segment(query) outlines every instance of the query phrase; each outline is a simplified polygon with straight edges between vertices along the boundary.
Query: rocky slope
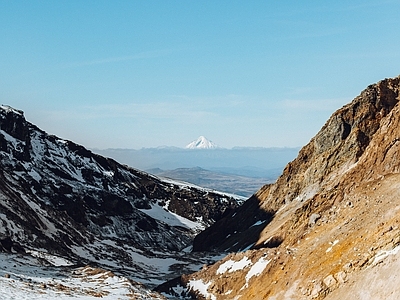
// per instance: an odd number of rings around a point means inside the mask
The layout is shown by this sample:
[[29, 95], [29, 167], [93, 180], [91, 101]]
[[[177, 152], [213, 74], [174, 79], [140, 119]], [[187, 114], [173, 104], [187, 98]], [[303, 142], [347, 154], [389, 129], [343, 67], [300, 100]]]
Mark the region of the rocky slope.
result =
[[61, 256], [79, 264], [96, 264], [103, 267], [109, 267], [150, 284], [161, 283], [179, 268], [190, 268], [203, 263], [199, 255], [186, 254], [181, 251], [191, 245], [195, 233], [216, 221], [238, 205], [237, 200], [232, 197], [195, 186], [172, 181], [163, 181], [156, 177], [118, 163], [114, 160], [97, 155], [77, 144], [49, 135], [26, 120], [22, 111], [16, 110], [7, 106], [0, 106], [0, 251], [25, 253], [27, 249], [35, 249]]
[[[334, 113], [319, 132], [299, 153], [298, 157], [287, 165], [276, 183], [264, 186], [241, 207], [226, 216], [197, 236], [194, 242], [194, 251], [216, 250], [234, 252], [219, 262], [191, 275], [185, 275], [159, 288], [163, 291], [196, 299], [341, 299], [350, 291], [353, 299], [379, 299], [376, 295], [384, 295], [382, 299], [395, 299], [399, 278], [393, 275], [388, 282], [387, 270], [394, 270], [389, 260], [398, 265], [400, 245], [399, 223], [400, 219], [400, 108], [399, 99], [400, 77], [383, 80], [368, 87], [350, 103]], [[375, 279], [376, 285], [367, 282]]]

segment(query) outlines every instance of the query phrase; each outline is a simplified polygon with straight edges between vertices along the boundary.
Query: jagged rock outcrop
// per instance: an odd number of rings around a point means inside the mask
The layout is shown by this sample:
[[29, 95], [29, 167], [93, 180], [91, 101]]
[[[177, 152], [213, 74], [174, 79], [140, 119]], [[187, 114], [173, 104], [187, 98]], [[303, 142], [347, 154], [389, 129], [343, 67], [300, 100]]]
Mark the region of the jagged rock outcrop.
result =
[[[213, 191], [172, 181], [163, 181], [156, 177], [120, 164], [113, 160], [93, 153], [82, 146], [47, 134], [25, 119], [23, 112], [7, 106], [0, 106], [0, 250], [13, 252], [28, 249], [45, 249], [50, 253], [61, 255], [75, 261], [80, 261], [118, 265], [127, 270], [135, 271], [146, 279], [152, 276], [146, 272], [143, 259], [156, 256], [162, 259], [161, 253], [169, 254], [178, 253], [183, 249], [191, 245], [195, 233], [216, 221], [239, 204], [236, 199]], [[157, 268], [148, 263], [147, 267], [157, 276]]]
[[[287, 165], [275, 184], [263, 186], [251, 199], [253, 205], [245, 210], [248, 216], [251, 209], [254, 215], [259, 215], [259, 210], [273, 214], [284, 206], [294, 202], [300, 205], [306, 200], [311, 198], [322, 191], [337, 187], [344, 173], [356, 164], [367, 148], [377, 130], [383, 125], [386, 130], [387, 126], [383, 122], [399, 101], [399, 78], [383, 80], [375, 85], [371, 85], [350, 103], [334, 113], [314, 138], [304, 147], [300, 151], [298, 157]], [[195, 238], [195, 245], [200, 244], [203, 250], [208, 249], [205, 245], [209, 244], [207, 240], [214, 228], [220, 228], [218, 223]], [[232, 218], [232, 223], [243, 223], [234, 219], [241, 218], [242, 208], [237, 212], [232, 212], [226, 219]], [[255, 218], [255, 221], [269, 221], [263, 218]], [[244, 224], [242, 230], [248, 228], [248, 224]], [[218, 246], [210, 243], [210, 248]], [[378, 154], [382, 151], [374, 149]], [[194, 250], [199, 249], [195, 246]], [[391, 168], [390, 172], [395, 170]]]
[[[400, 108], [399, 99], [400, 77], [383, 80], [368, 87], [350, 103], [334, 113], [315, 137], [301, 149], [297, 158], [287, 165], [277, 182], [263, 187], [241, 207], [232, 212], [197, 236], [194, 242], [194, 250], [245, 251], [227, 258], [194, 274], [183, 276], [177, 280], [181, 286], [184, 294], [195, 299], [316, 299], [340, 299], [340, 289], [345, 290], [350, 278], [361, 278], [357, 274], [366, 273], [366, 268], [375, 268], [387, 256], [396, 254], [400, 248], [399, 214], [400, 206]], [[362, 299], [375, 299], [367, 296], [368, 292], [352, 289]], [[177, 291], [174, 285], [162, 285], [162, 289], [173, 293]]]

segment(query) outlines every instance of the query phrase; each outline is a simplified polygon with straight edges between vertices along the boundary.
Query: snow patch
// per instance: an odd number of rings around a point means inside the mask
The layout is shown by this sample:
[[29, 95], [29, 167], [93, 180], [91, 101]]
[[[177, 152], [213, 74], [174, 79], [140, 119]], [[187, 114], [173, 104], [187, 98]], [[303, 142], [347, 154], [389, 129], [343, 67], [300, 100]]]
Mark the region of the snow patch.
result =
[[301, 194], [297, 196], [294, 200], [299, 202], [303, 202], [311, 198], [316, 195], [319, 190], [319, 185], [317, 184], [313, 184], [308, 186], [302, 191], [302, 193]]
[[249, 250], [256, 244], [254, 243], [251, 244], [247, 246], [247, 247], [242, 250], [238, 250], [240, 251], [243, 251], [244, 252]]
[[48, 299], [80, 299], [84, 300], [95, 299], [119, 299], [123, 300], [134, 299], [163, 299], [161, 296], [135, 283], [124, 277], [116, 275], [109, 271], [102, 269], [89, 267], [77, 268], [63, 266], [59, 267], [42, 265], [44, 262], [37, 258], [29, 255], [16, 255], [0, 253], [0, 283], [1, 299], [35, 300]]
[[22, 115], [24, 114], [23, 111], [15, 109], [10, 106], [6, 105], [0, 105], [0, 109], [1, 109], [7, 112], [8, 114], [8, 112], [12, 112], [18, 114], [18, 115]]
[[326, 253], [330, 252], [332, 250], [333, 246], [334, 246], [340, 241], [338, 240], [333, 241], [335, 242], [330, 243], [331, 245], [326, 251]]
[[36, 214], [47, 228], [43, 228], [43, 233], [49, 236], [57, 234], [57, 230], [55, 226], [52, 222], [47, 219], [49, 214], [36, 203], [34, 202], [26, 196], [25, 195], [21, 195], [21, 196], [25, 202], [32, 210], [36, 212]]
[[399, 245], [394, 248], [390, 250], [380, 251], [376, 254], [372, 263], [372, 265], [375, 265], [390, 255], [396, 255], [399, 251], [400, 253], [400, 245]]
[[245, 256], [239, 261], [229, 260], [220, 265], [216, 273], [218, 275], [223, 274], [227, 272], [231, 273], [240, 270], [242, 270], [252, 264], [251, 260], [247, 257]]
[[6, 141], [10, 142], [13, 146], [14, 148], [18, 149], [18, 147], [20, 144], [25, 145], [25, 143], [13, 137], [6, 132], [2, 130], [0, 130], [0, 132], [4, 137]]
[[250, 269], [245, 278], [246, 280], [246, 288], [248, 287], [248, 283], [250, 279], [254, 276], [259, 276], [264, 270], [271, 261], [271, 259], [267, 260], [265, 257], [261, 257]]
[[196, 291], [197, 291], [207, 299], [216, 300], [218, 299], [215, 296], [208, 292], [208, 289], [212, 282], [206, 283], [204, 283], [201, 279], [199, 280], [193, 280], [189, 281], [188, 285], [191, 290]]
[[257, 221], [257, 222], [250, 226], [250, 228], [256, 226], [263, 224], [267, 221], [266, 220], [262, 221], [261, 220]]
[[200, 231], [205, 229], [205, 227], [198, 218], [199, 222], [195, 222], [181, 216], [166, 209], [167, 205], [163, 207], [156, 204], [151, 204], [151, 209], [139, 209], [141, 211], [154, 219], [161, 221], [171, 226], [178, 226], [187, 228], [196, 231]]
[[70, 266], [74, 265], [72, 262], [64, 258], [57, 256], [52, 255], [45, 252], [35, 251], [37, 250], [27, 250], [26, 253], [28, 253], [34, 257], [38, 258], [43, 259], [49, 262], [54, 266]]

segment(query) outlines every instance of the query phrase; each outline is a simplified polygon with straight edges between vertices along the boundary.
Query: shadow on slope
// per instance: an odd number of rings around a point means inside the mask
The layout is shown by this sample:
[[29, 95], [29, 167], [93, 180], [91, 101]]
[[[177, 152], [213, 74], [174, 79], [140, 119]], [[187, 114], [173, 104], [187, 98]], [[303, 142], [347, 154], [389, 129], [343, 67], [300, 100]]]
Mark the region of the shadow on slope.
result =
[[[260, 206], [260, 200], [256, 195], [252, 195], [239, 209], [236, 209], [226, 215], [213, 225], [208, 228], [195, 237], [193, 244], [193, 251], [220, 251], [224, 252], [229, 251], [241, 251], [249, 249], [254, 246], [254, 241], [257, 241], [261, 232], [269, 222], [270, 223], [273, 219], [276, 212], [263, 210]], [[275, 247], [283, 241], [278, 238], [274, 239], [264, 245], [266, 247]]]

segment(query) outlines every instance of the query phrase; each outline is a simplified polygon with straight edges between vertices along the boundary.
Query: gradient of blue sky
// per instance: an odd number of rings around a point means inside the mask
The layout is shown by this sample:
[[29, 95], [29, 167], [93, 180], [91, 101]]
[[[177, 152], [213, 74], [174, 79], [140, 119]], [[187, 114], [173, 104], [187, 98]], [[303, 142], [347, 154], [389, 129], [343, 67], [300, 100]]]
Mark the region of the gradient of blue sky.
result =
[[368, 85], [386, 77], [393, 77], [400, 74], [400, 1], [172, 1], [0, 1], [0, 102], [25, 111], [26, 118], [48, 132], [90, 147], [105, 148], [135, 148], [161, 146], [184, 146], [202, 134], [223, 147], [242, 146], [302, 146], [310, 140], [334, 111], [354, 98]]

